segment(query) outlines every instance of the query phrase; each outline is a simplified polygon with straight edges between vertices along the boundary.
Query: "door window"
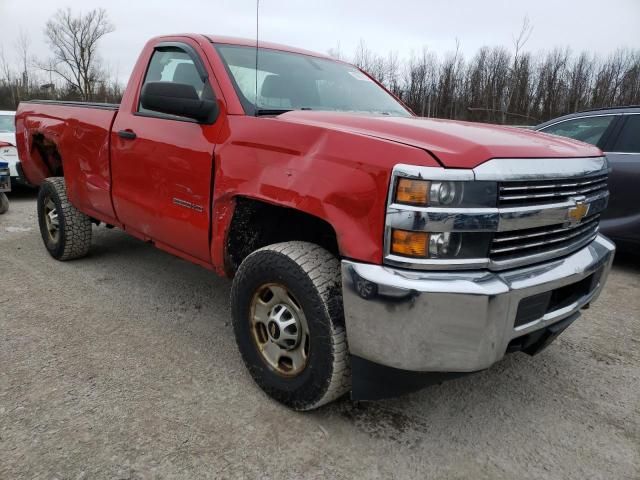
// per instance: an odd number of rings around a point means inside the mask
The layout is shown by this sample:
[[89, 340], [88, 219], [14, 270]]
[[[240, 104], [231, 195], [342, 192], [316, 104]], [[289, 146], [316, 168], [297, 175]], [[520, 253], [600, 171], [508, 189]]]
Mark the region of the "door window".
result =
[[600, 141], [603, 135], [616, 116], [611, 115], [603, 116], [589, 117], [573, 119], [561, 122], [542, 129], [543, 132], [571, 138], [595, 145]]
[[[200, 99], [214, 100], [213, 92], [208, 82], [203, 81], [195, 65], [192, 57], [184, 51], [175, 46], [154, 51], [149, 64], [142, 87], [143, 89], [147, 82], [172, 82], [192, 85], [197, 93]], [[140, 103], [138, 106], [138, 112], [145, 113], [158, 113], [151, 110], [145, 109]], [[163, 113], [158, 115], [166, 116]]]
[[621, 132], [614, 146], [611, 151], [613, 152], [628, 153], [640, 153], [640, 113], [628, 116]]

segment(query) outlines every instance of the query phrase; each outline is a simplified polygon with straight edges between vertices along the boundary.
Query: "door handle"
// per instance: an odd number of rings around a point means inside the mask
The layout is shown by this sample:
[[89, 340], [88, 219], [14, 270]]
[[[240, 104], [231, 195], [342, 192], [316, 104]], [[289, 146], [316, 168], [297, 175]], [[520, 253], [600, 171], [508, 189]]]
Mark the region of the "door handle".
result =
[[132, 140], [136, 138], [137, 136], [135, 132], [129, 129], [125, 129], [127, 130], [121, 130], [117, 132], [119, 137], [126, 139]]

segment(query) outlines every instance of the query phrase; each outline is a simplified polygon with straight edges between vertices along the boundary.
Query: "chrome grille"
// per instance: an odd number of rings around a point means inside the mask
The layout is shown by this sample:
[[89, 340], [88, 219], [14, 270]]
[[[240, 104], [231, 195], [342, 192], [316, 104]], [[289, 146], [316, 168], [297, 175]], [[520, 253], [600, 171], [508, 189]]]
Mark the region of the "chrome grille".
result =
[[[473, 169], [449, 169], [401, 164], [394, 166], [387, 203], [384, 242], [384, 263], [402, 268], [420, 270], [443, 270], [484, 269], [502, 271], [568, 256], [585, 247], [597, 237], [600, 219], [599, 215], [605, 210], [609, 197], [607, 182], [608, 163], [605, 156], [580, 158], [492, 159]], [[498, 198], [492, 206], [459, 205], [454, 207], [411, 206], [395, 203], [394, 188], [399, 177], [420, 180], [466, 182], [492, 182], [492, 188], [497, 187]], [[391, 248], [391, 236], [394, 229], [431, 233], [449, 232], [461, 235], [466, 242], [478, 245], [480, 237], [485, 241], [481, 248], [465, 257], [460, 254], [454, 258], [433, 258], [428, 256], [411, 258], [393, 254]]]
[[530, 181], [502, 182], [499, 186], [499, 196], [498, 205], [504, 207], [544, 204], [562, 202], [576, 196], [591, 196], [607, 190], [607, 174], [567, 179], [552, 180]]
[[598, 232], [600, 215], [596, 214], [584, 218], [581, 222], [575, 225], [567, 226], [561, 224], [513, 231], [497, 232], [494, 237], [490, 251], [490, 260], [500, 262], [530, 256], [547, 253], [554, 250], [561, 249], [568, 252], [592, 240]]

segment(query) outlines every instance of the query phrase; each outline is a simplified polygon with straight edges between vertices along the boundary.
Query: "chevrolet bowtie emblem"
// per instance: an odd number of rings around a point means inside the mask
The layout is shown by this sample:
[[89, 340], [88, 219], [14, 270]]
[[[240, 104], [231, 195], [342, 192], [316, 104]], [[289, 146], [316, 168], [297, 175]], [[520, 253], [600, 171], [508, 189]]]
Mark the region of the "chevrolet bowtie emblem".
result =
[[587, 204], [582, 200], [577, 200], [576, 205], [568, 209], [568, 218], [571, 224], [576, 224], [580, 222], [588, 213], [591, 204]]

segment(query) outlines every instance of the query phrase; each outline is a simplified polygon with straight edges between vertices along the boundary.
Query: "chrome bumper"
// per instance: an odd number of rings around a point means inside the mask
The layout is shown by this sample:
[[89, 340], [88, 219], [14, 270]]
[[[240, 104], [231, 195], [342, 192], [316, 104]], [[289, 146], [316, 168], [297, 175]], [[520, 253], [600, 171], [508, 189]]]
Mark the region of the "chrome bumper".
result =
[[[498, 272], [484, 271], [409, 271], [382, 266], [342, 261], [343, 298], [348, 340], [351, 354], [382, 365], [410, 371], [431, 372], [470, 372], [486, 368], [503, 357], [511, 340], [541, 329], [575, 314], [586, 304], [596, 299], [604, 284], [612, 264], [615, 248], [612, 242], [599, 235], [591, 244], [567, 257], [533, 266]], [[518, 327], [513, 327], [520, 300], [578, 282], [593, 274], [599, 274], [599, 279], [588, 292], [568, 305], [546, 312], [543, 316]]]

